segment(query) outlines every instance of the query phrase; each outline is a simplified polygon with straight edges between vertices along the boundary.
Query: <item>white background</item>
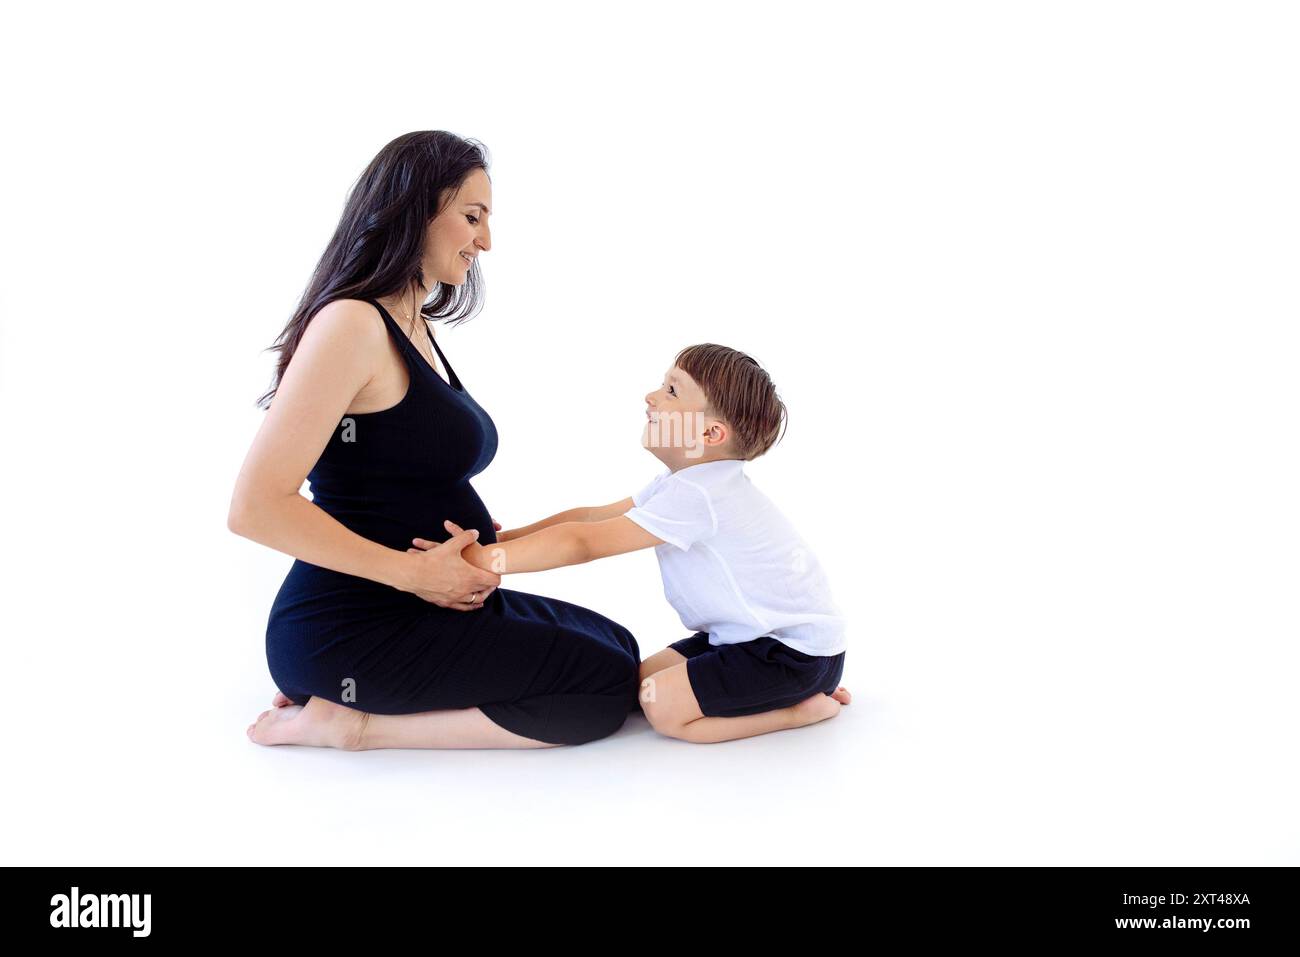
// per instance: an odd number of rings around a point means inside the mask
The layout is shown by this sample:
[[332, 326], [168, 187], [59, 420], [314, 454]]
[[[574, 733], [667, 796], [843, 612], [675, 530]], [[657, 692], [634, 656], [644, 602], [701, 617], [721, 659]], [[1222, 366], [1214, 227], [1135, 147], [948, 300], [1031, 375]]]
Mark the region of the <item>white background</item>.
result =
[[[1297, 22], [1288, 4], [1191, 3], [375, 4], [63, 5], [10, 10], [0, 41], [4, 110], [0, 395], [3, 411], [4, 858], [12, 864], [671, 863], [1226, 865], [1300, 863], [1297, 772], [1297, 225], [1300, 221]], [[271, 343], [297, 302], [357, 175], [394, 135], [436, 127], [481, 140], [491, 150], [494, 206], [485, 311], [439, 339], [459, 374], [497, 421], [502, 449], [475, 486], [504, 525], [628, 495], [659, 469], [639, 444], [644, 396], [682, 345], [711, 339], [747, 350], [768, 366], [791, 410], [788, 438], [748, 470], [816, 549], [849, 622], [851, 707], [824, 725], [709, 747], [658, 738], [640, 716], [602, 742], [545, 752], [341, 752], [250, 744], [244, 730], [274, 695], [263, 647], [266, 613], [291, 559], [227, 531], [229, 493], [262, 414], [252, 404], [271, 379]], [[628, 625], [648, 655], [685, 633], [663, 599], [652, 553], [509, 580], [509, 586], [581, 602]]]

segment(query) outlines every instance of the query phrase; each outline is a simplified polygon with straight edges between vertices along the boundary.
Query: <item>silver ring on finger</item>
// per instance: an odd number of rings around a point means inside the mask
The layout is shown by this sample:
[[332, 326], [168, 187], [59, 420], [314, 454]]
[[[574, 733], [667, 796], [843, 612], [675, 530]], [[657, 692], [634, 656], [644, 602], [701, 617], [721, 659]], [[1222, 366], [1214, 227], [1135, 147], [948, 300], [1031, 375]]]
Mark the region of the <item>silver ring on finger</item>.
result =
[[475, 592], [471, 597], [471, 603], [473, 604], [478, 602], [479, 592]]

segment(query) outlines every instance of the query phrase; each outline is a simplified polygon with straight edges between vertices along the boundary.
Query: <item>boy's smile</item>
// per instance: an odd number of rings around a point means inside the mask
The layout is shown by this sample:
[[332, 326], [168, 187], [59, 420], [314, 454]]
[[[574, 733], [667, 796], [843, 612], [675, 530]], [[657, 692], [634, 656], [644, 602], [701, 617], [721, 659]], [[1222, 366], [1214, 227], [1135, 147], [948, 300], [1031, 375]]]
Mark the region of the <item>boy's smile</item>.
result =
[[728, 427], [710, 410], [708, 399], [701, 387], [687, 374], [674, 365], [666, 374], [660, 387], [645, 396], [647, 420], [641, 443], [674, 472], [694, 464], [730, 457], [727, 451]]

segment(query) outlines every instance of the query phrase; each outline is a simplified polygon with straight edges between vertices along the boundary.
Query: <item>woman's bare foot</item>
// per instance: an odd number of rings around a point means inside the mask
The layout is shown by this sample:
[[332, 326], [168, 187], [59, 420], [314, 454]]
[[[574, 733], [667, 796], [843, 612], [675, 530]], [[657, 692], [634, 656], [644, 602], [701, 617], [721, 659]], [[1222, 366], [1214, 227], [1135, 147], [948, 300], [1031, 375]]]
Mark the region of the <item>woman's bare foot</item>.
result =
[[851, 697], [847, 689], [841, 686], [833, 694], [817, 693], [794, 706], [793, 711], [797, 728], [835, 717], [840, 711], [842, 706], [850, 703]]
[[249, 725], [246, 732], [251, 741], [265, 745], [292, 744], [350, 750], [363, 750], [364, 731], [369, 718], [368, 714], [313, 696], [305, 706], [290, 704], [263, 712], [253, 724]]

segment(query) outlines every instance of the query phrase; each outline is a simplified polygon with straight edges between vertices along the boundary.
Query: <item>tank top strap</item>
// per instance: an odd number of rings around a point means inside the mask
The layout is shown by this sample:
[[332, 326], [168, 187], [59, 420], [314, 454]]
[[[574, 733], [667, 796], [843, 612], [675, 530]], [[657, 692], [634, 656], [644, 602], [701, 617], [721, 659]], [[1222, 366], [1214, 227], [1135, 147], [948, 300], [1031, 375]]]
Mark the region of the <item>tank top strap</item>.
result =
[[463, 387], [454, 369], [444, 355], [431, 331], [428, 327], [426, 322], [426, 331], [433, 346], [438, 355], [440, 360], [448, 372], [450, 381], [454, 388], [463, 391]]
[[[405, 332], [387, 310], [375, 299], [368, 298], [363, 300], [373, 305], [380, 313], [391, 335], [395, 338], [413, 373], [417, 368], [421, 379], [426, 374], [443, 379], [430, 365], [428, 359], [422, 355]], [[449, 376], [455, 387], [459, 388], [459, 381], [448, 364]], [[437, 349], [437, 345], [434, 341], [434, 348]], [[431, 342], [433, 337], [430, 332]], [[441, 350], [438, 353], [441, 358]], [[427, 323], [425, 325], [427, 333]]]
[[426, 322], [425, 330], [434, 349], [447, 371], [446, 380], [430, 366], [429, 361], [418, 349], [389, 313], [376, 299], [368, 298], [365, 301], [375, 306], [379, 311], [391, 333], [397, 340], [409, 364], [417, 365], [420, 369], [450, 385], [454, 390], [464, 393], [464, 388], [455, 371], [447, 360]]
[[380, 313], [390, 333], [397, 341], [404, 355], [408, 355], [406, 349], [414, 349], [413, 344], [405, 333], [399, 326], [387, 310], [375, 299], [368, 298], [364, 300], [374, 306]]

